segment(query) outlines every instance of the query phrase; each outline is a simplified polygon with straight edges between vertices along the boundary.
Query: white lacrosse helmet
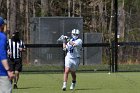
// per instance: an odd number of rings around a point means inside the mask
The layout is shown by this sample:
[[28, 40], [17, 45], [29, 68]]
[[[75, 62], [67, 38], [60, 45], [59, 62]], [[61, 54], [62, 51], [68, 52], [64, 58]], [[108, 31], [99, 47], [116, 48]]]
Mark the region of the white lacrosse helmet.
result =
[[72, 38], [76, 40], [77, 39], [79, 38], [80, 31], [77, 29], [73, 29], [71, 33]]
[[71, 33], [74, 35], [79, 35], [80, 33], [81, 32], [77, 29], [73, 29]]

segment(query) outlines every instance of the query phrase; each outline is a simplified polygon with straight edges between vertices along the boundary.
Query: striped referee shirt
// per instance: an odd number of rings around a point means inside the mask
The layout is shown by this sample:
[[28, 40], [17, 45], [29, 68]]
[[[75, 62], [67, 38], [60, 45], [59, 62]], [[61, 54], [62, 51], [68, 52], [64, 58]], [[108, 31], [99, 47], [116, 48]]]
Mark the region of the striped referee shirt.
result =
[[16, 41], [15, 41], [11, 39], [9, 39], [8, 42], [8, 51], [12, 53], [13, 54], [9, 55], [9, 58], [13, 58], [14, 59], [23, 57], [22, 56], [22, 54], [20, 50], [18, 49], [21, 48], [25, 48], [25, 46], [22, 40]]

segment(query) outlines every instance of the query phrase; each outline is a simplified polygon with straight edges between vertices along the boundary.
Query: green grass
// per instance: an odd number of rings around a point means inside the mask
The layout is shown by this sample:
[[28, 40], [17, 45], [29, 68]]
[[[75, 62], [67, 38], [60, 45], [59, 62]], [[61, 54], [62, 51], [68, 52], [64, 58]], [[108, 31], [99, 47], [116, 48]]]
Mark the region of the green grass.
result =
[[[38, 65], [40, 66], [36, 65], [38, 66], [32, 65], [24, 65], [23, 67], [23, 71], [26, 72], [57, 72], [55, 71], [62, 72], [63, 70], [63, 66], [57, 65]], [[96, 65], [80, 65], [78, 69], [78, 71], [109, 71], [109, 65], [107, 64], [98, 64]], [[140, 65], [138, 64], [119, 64], [118, 67], [118, 71], [131, 71], [129, 72], [136, 71], [140, 71]]]
[[69, 76], [69, 80], [67, 85], [67, 89], [66, 91], [62, 91], [61, 88], [62, 87], [63, 75], [62, 73], [56, 74], [21, 74], [21, 75], [18, 86], [20, 88], [12, 91], [14, 92], [12, 93], [140, 93], [140, 73], [138, 72], [131, 72], [129, 73], [110, 73], [112, 74], [104, 73], [77, 73], [77, 84], [75, 90], [72, 91], [70, 90], [69, 89], [71, 78], [71, 76]]

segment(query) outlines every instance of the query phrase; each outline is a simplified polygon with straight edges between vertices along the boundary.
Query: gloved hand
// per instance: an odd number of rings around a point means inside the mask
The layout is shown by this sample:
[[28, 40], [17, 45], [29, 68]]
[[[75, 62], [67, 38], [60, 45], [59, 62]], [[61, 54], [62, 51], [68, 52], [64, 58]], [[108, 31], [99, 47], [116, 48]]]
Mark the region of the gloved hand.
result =
[[67, 43], [67, 41], [68, 37], [66, 36], [64, 36], [63, 39], [63, 43]]

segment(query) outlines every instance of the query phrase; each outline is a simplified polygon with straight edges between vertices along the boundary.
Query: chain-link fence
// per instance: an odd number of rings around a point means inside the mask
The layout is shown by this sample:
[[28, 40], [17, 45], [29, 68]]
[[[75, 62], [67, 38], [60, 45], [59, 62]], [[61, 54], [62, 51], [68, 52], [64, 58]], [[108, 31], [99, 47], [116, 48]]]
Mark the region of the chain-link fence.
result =
[[118, 47], [118, 71], [140, 71], [140, 57], [139, 59], [140, 51], [140, 46], [133, 44], [134, 45], [123, 45]]
[[[27, 51], [28, 51], [26, 64], [25, 65], [24, 70], [27, 71], [55, 71], [57, 70], [62, 71], [64, 67], [64, 61], [65, 53], [62, 49], [62, 45], [59, 41], [58, 43], [57, 40], [61, 35], [66, 35], [70, 37], [71, 35], [71, 30], [75, 28], [80, 30], [81, 32], [80, 38], [82, 38], [83, 42], [83, 49], [82, 53], [81, 62], [79, 69], [79, 70], [86, 71], [109, 71], [113, 68], [110, 66], [114, 66], [112, 62], [113, 58], [113, 53], [112, 51], [113, 47], [111, 43], [109, 43], [103, 42], [103, 37], [104, 33], [83, 33], [83, 18], [79, 18], [73, 17], [75, 18], [59, 17], [36, 17], [38, 18], [34, 18], [31, 20], [30, 33], [30, 41], [29, 45], [32, 44], [34, 45], [32, 47], [28, 47]], [[118, 64], [117, 62], [118, 71], [140, 71], [140, 64], [139, 66], [140, 61], [139, 57], [140, 51], [139, 44], [138, 40], [129, 38], [127, 38], [127, 42], [126, 43], [126, 39], [118, 38], [119, 43], [118, 48]], [[135, 34], [130, 34], [129, 33], [130, 37], [137, 38], [138, 37], [133, 37], [134, 35]]]
[[[130, 11], [126, 9], [127, 10], [120, 10], [119, 8], [118, 19], [118, 24], [119, 24], [118, 29], [118, 33], [120, 36], [118, 39], [120, 43], [120, 45], [118, 47], [118, 71], [140, 71], [140, 57], [139, 59], [140, 51], [140, 31], [139, 27], [140, 27], [139, 21], [136, 21], [140, 19], [139, 14], [138, 16], [139, 12], [136, 8], [136, 11], [135, 9], [130, 12]], [[132, 6], [129, 6], [130, 9], [133, 9]], [[134, 5], [133, 7], [135, 7]]]
[[[38, 18], [33, 18], [31, 21], [30, 40], [30, 44], [32, 44], [35, 46], [28, 48], [28, 55], [27, 53], [28, 60], [27, 64], [31, 64], [29, 65], [25, 65], [24, 70], [27, 71], [50, 71], [50, 70], [54, 71], [59, 70], [63, 70], [64, 65], [64, 61], [65, 53], [62, 49], [62, 43], [56, 41], [62, 35], [66, 35], [70, 37], [71, 35], [71, 30], [75, 28], [80, 30], [80, 38], [82, 38], [84, 44], [85, 43], [102, 43], [102, 33], [84, 33], [83, 35], [83, 18], [77, 18], [55, 17], [46, 17], [48, 18], [42, 17], [44, 18], [36, 17]], [[79, 70], [90, 71], [105, 70], [109, 71], [110, 55], [109, 51], [108, 50], [111, 48], [107, 47], [83, 47], [80, 67]], [[52, 46], [48, 47], [47, 44], [52, 44]], [[107, 52], [102, 52], [104, 51], [108, 51], [108, 53], [109, 55], [106, 54]], [[42, 47], [42, 45], [46, 45], [46, 47]], [[53, 46], [53, 44], [56, 45], [56, 47]], [[57, 45], [61, 44], [58, 47]], [[38, 46], [37, 48], [36, 46], [37, 44]]]

